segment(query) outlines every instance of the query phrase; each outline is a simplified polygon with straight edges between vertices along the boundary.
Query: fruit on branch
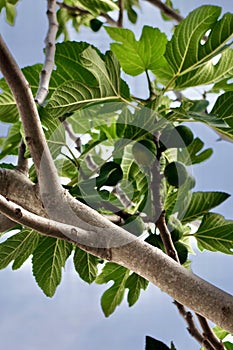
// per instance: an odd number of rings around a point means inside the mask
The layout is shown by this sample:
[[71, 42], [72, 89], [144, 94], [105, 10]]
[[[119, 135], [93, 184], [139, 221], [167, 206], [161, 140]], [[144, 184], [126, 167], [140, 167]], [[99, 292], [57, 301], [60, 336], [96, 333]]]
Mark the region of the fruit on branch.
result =
[[164, 172], [164, 175], [170, 185], [171, 185], [178, 188], [179, 187], [184, 184], [188, 177], [188, 173], [183, 163], [176, 161], [174, 161], [166, 165]]
[[171, 129], [165, 129], [162, 133], [160, 139], [160, 146], [162, 151], [164, 151], [168, 148], [182, 148], [186, 147], [191, 144], [194, 138], [194, 136], [191, 130], [187, 126], [183, 125], [180, 125], [176, 127]]

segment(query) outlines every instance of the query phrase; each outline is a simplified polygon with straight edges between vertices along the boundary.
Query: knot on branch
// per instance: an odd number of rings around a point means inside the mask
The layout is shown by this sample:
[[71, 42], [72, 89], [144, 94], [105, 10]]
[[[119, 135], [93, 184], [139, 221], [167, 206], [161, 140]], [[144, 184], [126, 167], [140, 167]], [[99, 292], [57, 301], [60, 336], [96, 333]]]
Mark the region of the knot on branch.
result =
[[15, 211], [16, 218], [19, 219], [22, 217], [22, 213], [20, 208], [16, 208]]

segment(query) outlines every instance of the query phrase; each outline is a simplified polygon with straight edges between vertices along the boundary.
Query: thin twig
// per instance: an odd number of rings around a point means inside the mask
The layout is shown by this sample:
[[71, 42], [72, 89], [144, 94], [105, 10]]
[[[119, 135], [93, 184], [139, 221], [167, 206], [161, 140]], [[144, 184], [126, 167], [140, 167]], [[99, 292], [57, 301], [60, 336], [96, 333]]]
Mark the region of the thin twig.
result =
[[161, 153], [159, 145], [159, 138], [160, 136], [158, 132], [154, 136], [154, 142], [156, 146], [157, 150], [157, 154], [156, 159], [153, 163], [151, 169], [151, 183], [152, 199], [155, 212], [156, 227], [158, 228], [163, 242], [166, 253], [177, 262], [179, 263], [179, 258], [171, 237], [170, 233], [166, 224], [165, 218], [165, 214], [163, 209], [160, 191], [160, 183], [159, 179], [161, 179], [160, 168], [160, 163]]
[[[180, 314], [188, 324], [188, 328], [187, 329], [191, 336], [193, 336], [203, 347], [204, 345], [204, 341], [205, 339], [203, 337], [200, 333], [199, 329], [197, 328], [193, 319], [193, 316], [191, 312], [187, 311], [186, 310], [184, 306], [176, 301], [174, 301], [174, 303], [176, 306]], [[208, 350], [216, 350], [211, 346], [205, 348]]]
[[55, 48], [55, 44], [56, 36], [58, 28], [58, 24], [56, 16], [56, 0], [47, 0], [47, 14], [49, 26], [48, 25], [48, 30], [45, 41], [46, 46], [45, 55], [45, 61], [42, 70], [40, 74], [40, 81], [38, 90], [36, 94], [35, 101], [39, 104], [43, 104], [44, 101], [48, 93], [50, 79], [54, 66]]
[[81, 154], [81, 141], [80, 137], [75, 135], [71, 126], [65, 119], [62, 123], [64, 126], [67, 133], [71, 139], [71, 140], [75, 142], [76, 146], [76, 148]]
[[16, 169], [20, 171], [24, 174], [27, 175], [28, 173], [28, 159], [24, 157], [26, 149], [26, 147], [23, 141], [24, 140], [21, 140], [19, 148], [18, 156], [18, 160]]
[[196, 314], [200, 324], [203, 330], [203, 335], [205, 339], [206, 339], [213, 345], [214, 349], [219, 350], [223, 350], [225, 349], [223, 344], [221, 340], [219, 340], [213, 332], [208, 323], [206, 319], [202, 316], [198, 314]]
[[159, 0], [145, 0], [148, 2], [152, 4], [161, 10], [164, 14], [173, 19], [177, 21], [177, 22], [181, 22], [184, 18], [176, 12], [170, 7], [168, 6], [164, 3]]
[[[153, 163], [151, 169], [151, 181], [152, 199], [155, 212], [156, 227], [158, 228], [167, 256], [168, 255], [174, 260], [179, 263], [179, 258], [173, 242], [171, 236], [170, 232], [167, 226], [165, 219], [165, 213], [163, 209], [160, 191], [160, 182], [162, 182], [157, 179], [161, 179], [160, 170], [160, 160], [162, 153], [159, 145], [159, 141], [160, 133], [158, 132], [154, 134], [154, 142], [157, 150], [157, 154], [156, 159]], [[175, 300], [174, 303], [178, 309], [180, 313], [186, 321], [188, 325], [188, 331], [203, 347], [205, 338], [202, 335], [196, 326], [192, 316], [191, 312], [187, 311], [183, 305]], [[206, 347], [207, 350], [214, 350], [214, 347]]]
[[117, 22], [117, 26], [120, 27], [124, 26], [123, 25], [123, 18], [124, 4], [124, 0], [118, 0], [119, 14]]

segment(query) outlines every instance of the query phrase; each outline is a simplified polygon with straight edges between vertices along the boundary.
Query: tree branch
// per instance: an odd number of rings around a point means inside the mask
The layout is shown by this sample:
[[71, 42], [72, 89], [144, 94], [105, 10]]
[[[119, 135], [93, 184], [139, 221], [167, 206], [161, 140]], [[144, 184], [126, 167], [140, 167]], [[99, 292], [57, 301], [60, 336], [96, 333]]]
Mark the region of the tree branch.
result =
[[45, 41], [46, 46], [45, 61], [42, 70], [40, 74], [40, 81], [38, 90], [36, 95], [35, 100], [38, 104], [42, 104], [44, 101], [48, 93], [50, 78], [54, 67], [55, 45], [56, 36], [58, 28], [58, 24], [56, 16], [56, 0], [47, 0], [47, 13], [49, 26], [47, 34]]
[[120, 27], [124, 26], [123, 25], [123, 18], [124, 4], [123, 5], [124, 0], [118, 0], [119, 14], [117, 22], [117, 26]]
[[[156, 133], [154, 136], [154, 141], [157, 151], [157, 156], [155, 161], [152, 166], [151, 173], [152, 180], [151, 182], [153, 203], [155, 210], [156, 222], [156, 226], [159, 230], [161, 238], [165, 248], [166, 254], [179, 263], [179, 258], [171, 237], [171, 235], [166, 223], [165, 217], [165, 213], [163, 209], [160, 192], [160, 181], [157, 179], [161, 179], [160, 170], [161, 148], [160, 150], [159, 141], [160, 133]], [[191, 335], [203, 346], [208, 350], [220, 349], [214, 347], [210, 344], [209, 339], [203, 336], [200, 332], [196, 326], [192, 316], [191, 312], [187, 311], [184, 306], [176, 301], [174, 303], [178, 309], [180, 313], [184, 318], [188, 325], [188, 330]], [[196, 315], [201, 319], [204, 325], [208, 325], [207, 321], [203, 316]], [[208, 326], [208, 335], [212, 333], [212, 337], [215, 338], [212, 330]], [[212, 345], [216, 345], [216, 343]]]
[[16, 102], [25, 132], [25, 139], [29, 148], [31, 155], [33, 159], [38, 178], [39, 183], [43, 185], [42, 190], [57, 193], [62, 189], [58, 175], [52, 158], [41, 126], [38, 111], [29, 85], [24, 76], [6, 45], [1, 35], [0, 37], [0, 54], [1, 58], [0, 63], [0, 68], [11, 90]]
[[198, 314], [197, 315], [198, 319], [201, 326], [203, 330], [203, 337], [207, 340], [213, 345], [214, 349], [220, 350], [224, 350], [225, 349], [223, 344], [221, 340], [219, 340], [213, 332], [208, 323], [206, 319], [202, 316]]
[[212, 345], [206, 342], [205, 343], [205, 339], [202, 335], [199, 330], [196, 326], [194, 321], [192, 313], [190, 311], [186, 311], [186, 310], [183, 305], [179, 303], [176, 301], [174, 301], [174, 303], [179, 311], [180, 314], [184, 319], [188, 325], [188, 327], [187, 329], [191, 336], [199, 342], [205, 349], [210, 350], [216, 350]]
[[176, 12], [171, 8], [164, 3], [159, 0], [145, 0], [148, 2], [152, 4], [161, 10], [164, 14], [173, 19], [179, 22], [183, 20], [183, 17]]
[[[83, 249], [102, 258], [106, 255], [106, 248], [84, 245], [78, 242], [84, 238], [92, 238], [96, 242], [104, 232], [106, 237], [110, 234], [112, 235], [111, 240], [116, 234], [118, 237], [118, 246], [110, 248], [108, 258], [114, 262], [126, 267], [142, 276], [156, 285], [165, 292], [181, 303], [186, 305], [198, 313], [208, 318], [223, 328], [231, 332], [233, 331], [233, 297], [198, 277], [188, 270], [178, 264], [158, 249], [137, 238], [109, 222], [108, 230], [99, 229], [96, 236], [96, 227], [93, 227], [91, 231], [82, 230], [72, 225], [66, 225], [42, 218], [38, 218], [35, 214], [29, 213], [13, 203], [8, 201], [2, 196], [0, 196], [0, 210], [8, 217], [15, 221], [37, 230], [42, 233], [59, 236], [63, 239], [65, 234], [68, 236], [67, 240], [72, 240]], [[120, 241], [129, 243], [120, 245]]]

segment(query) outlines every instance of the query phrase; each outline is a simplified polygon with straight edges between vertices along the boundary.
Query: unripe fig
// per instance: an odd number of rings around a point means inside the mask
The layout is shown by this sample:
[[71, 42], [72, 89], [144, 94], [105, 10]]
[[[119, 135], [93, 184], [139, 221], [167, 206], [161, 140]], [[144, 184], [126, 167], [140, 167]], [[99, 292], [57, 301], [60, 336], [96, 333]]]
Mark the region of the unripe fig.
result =
[[194, 138], [194, 136], [192, 132], [188, 127], [183, 125], [180, 125], [172, 129], [168, 130], [165, 129], [162, 133], [160, 139], [160, 146], [163, 151], [167, 149], [168, 148], [183, 148], [191, 144]]
[[188, 173], [185, 167], [182, 162], [173, 161], [166, 166], [164, 171], [164, 175], [167, 180], [169, 184], [175, 187], [179, 187], [184, 184], [188, 177]]

